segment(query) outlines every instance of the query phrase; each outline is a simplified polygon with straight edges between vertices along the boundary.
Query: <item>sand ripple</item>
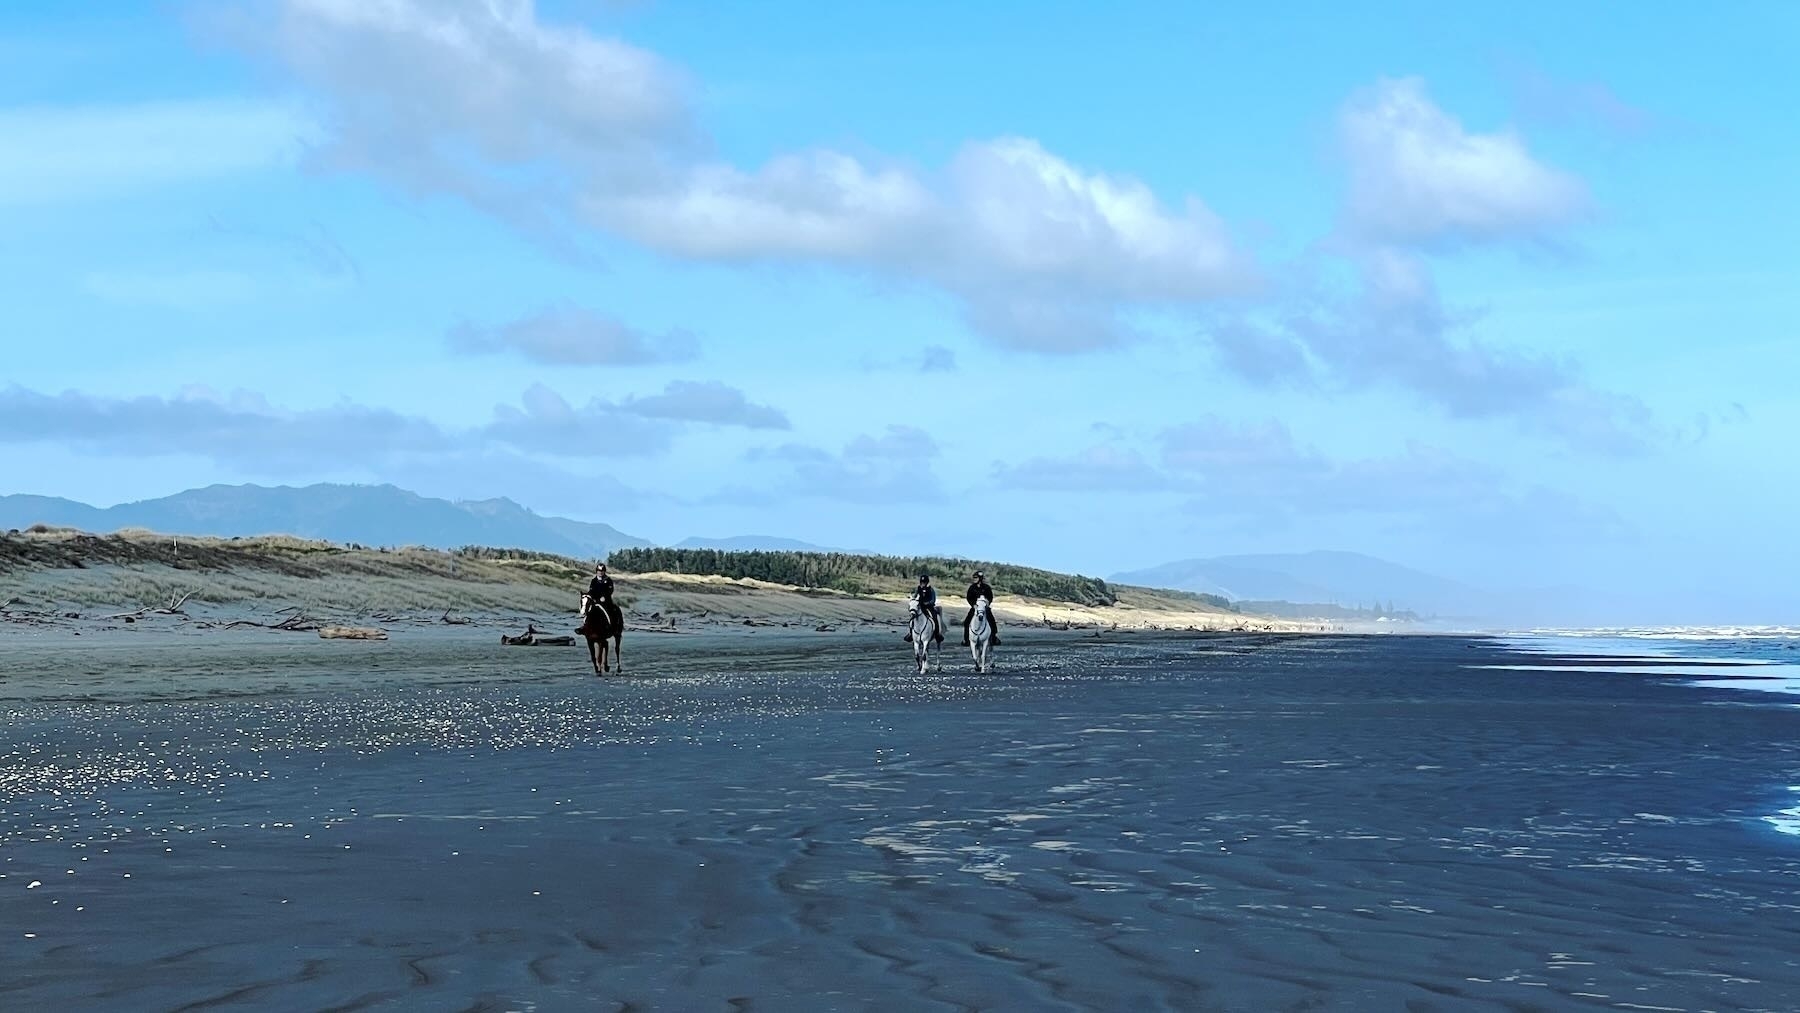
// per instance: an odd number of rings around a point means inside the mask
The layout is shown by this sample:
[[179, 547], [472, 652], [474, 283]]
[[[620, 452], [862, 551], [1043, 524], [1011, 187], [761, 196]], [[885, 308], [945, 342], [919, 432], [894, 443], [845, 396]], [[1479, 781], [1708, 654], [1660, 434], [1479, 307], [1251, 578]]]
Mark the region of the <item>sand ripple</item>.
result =
[[280, 1008], [1043, 1009], [1790, 1009], [1800, 1006], [1800, 851], [1762, 820], [1800, 778], [1792, 708], [1706, 706], [1709, 692], [1653, 682], [1462, 666], [1513, 663], [1499, 648], [1451, 639], [1136, 638], [1125, 644], [1018, 636], [1000, 676], [910, 676], [886, 640], [820, 649], [799, 642], [693, 656], [644, 650], [639, 678], [605, 681], [515, 668], [506, 654], [388, 651], [379, 671], [340, 671], [309, 657], [246, 655], [248, 696], [195, 667], [230, 659], [153, 651], [132, 690], [99, 704], [9, 680], [0, 742], [0, 1008], [196, 1009], [232, 1005]]

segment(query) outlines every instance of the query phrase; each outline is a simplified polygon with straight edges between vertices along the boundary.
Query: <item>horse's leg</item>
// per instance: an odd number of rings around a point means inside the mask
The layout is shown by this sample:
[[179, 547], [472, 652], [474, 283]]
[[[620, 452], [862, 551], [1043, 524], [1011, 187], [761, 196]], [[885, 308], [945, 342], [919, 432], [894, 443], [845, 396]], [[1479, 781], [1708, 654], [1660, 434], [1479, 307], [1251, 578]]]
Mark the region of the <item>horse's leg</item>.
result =
[[622, 673], [622, 632], [615, 634], [613, 641], [613, 660], [616, 671]]
[[590, 661], [593, 667], [595, 674], [600, 674], [600, 666], [598, 648], [595, 640], [588, 638], [586, 642], [590, 653]]

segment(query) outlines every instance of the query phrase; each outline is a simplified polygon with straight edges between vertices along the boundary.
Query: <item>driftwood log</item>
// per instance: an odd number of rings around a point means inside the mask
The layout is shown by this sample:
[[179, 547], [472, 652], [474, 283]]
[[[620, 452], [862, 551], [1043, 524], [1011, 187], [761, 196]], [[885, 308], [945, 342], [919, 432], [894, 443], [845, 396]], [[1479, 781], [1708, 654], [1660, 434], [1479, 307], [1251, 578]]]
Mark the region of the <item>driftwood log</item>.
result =
[[505, 646], [573, 646], [576, 638], [567, 635], [547, 636], [537, 630], [534, 624], [529, 624], [526, 633], [516, 636], [501, 635], [501, 643]]
[[151, 613], [165, 615], [187, 615], [182, 609], [187, 600], [191, 598], [195, 592], [191, 590], [178, 597], [172, 593], [168, 605], [164, 607], [155, 607], [147, 606], [132, 612], [119, 614], [106, 617], [112, 619], [134, 620], [138, 617]]
[[232, 629], [241, 626], [249, 626], [263, 628], [275, 631], [300, 632], [309, 632], [321, 629], [321, 624], [316, 620], [309, 618], [302, 612], [297, 610], [283, 609], [276, 613], [291, 611], [290, 615], [276, 623], [269, 624], [248, 620], [238, 620], [226, 625], [225, 629]]
[[319, 628], [318, 633], [321, 638], [328, 639], [383, 640], [389, 639], [386, 631], [380, 628], [366, 627], [334, 626], [324, 626]]

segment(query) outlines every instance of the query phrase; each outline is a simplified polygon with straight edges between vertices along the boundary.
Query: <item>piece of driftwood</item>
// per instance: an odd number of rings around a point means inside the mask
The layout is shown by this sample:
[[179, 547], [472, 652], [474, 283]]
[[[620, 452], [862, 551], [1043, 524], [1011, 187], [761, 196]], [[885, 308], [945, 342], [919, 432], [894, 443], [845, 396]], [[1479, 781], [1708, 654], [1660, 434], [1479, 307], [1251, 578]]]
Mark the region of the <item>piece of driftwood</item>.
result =
[[[225, 629], [233, 629], [242, 626], [249, 626], [268, 629], [274, 631], [299, 632], [309, 632], [321, 629], [321, 624], [317, 621], [309, 618], [302, 612], [293, 609], [291, 614], [277, 623], [269, 624], [248, 620], [238, 620], [225, 625]], [[276, 614], [290, 611], [290, 609], [281, 609]]]
[[112, 619], [134, 620], [148, 613], [167, 615], [187, 615], [182, 609], [188, 599], [192, 597], [195, 592], [191, 590], [178, 597], [172, 592], [169, 604], [164, 607], [156, 607], [146, 606], [135, 611], [106, 617]]
[[446, 609], [443, 614], [440, 621], [445, 624], [454, 625], [465, 625], [470, 623], [470, 619], [466, 617], [452, 617], [448, 609]]
[[369, 627], [334, 626], [321, 626], [318, 631], [320, 637], [326, 639], [383, 640], [389, 639], [387, 633], [384, 629]]
[[506, 646], [573, 646], [576, 638], [567, 635], [547, 636], [536, 629], [534, 624], [528, 624], [526, 633], [516, 636], [501, 635], [501, 643]]

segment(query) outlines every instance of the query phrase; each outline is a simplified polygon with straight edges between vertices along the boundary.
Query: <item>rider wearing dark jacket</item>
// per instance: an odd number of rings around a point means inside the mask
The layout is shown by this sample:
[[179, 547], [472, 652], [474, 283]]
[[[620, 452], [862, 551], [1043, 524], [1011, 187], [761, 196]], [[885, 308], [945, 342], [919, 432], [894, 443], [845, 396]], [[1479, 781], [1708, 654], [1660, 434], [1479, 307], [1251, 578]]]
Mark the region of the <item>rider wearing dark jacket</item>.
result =
[[622, 629], [622, 614], [619, 607], [613, 599], [615, 585], [607, 570], [606, 563], [598, 563], [593, 577], [581, 601], [581, 612], [584, 622], [590, 611], [596, 608], [603, 608], [611, 621], [614, 630]]
[[996, 616], [993, 610], [994, 593], [983, 572], [978, 570], [973, 573], [971, 582], [965, 596], [969, 609], [962, 624], [963, 632], [963, 643], [966, 647], [970, 641], [970, 626], [975, 614], [975, 604], [978, 599], [985, 598], [988, 603], [988, 620], [992, 634], [991, 642], [996, 645], [1000, 643]]
[[[932, 618], [934, 625], [934, 639], [939, 642], [943, 640], [941, 607], [937, 603], [936, 590], [931, 586], [929, 575], [921, 574], [914, 595], [918, 602], [920, 609]], [[908, 642], [913, 638], [910, 629], [903, 639]]]

